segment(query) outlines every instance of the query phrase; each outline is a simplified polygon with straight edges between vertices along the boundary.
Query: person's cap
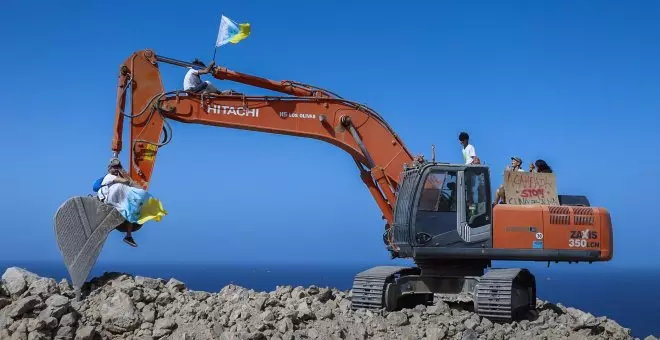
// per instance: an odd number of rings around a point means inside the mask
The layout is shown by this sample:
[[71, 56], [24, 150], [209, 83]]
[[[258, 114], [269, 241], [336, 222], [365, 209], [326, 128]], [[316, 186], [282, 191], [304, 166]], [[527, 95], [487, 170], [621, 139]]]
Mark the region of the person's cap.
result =
[[119, 159], [114, 157], [110, 159], [108, 166], [111, 167], [121, 167], [121, 163]]
[[523, 162], [521, 158], [516, 156], [511, 157], [512, 160], [515, 160], [522, 164]]

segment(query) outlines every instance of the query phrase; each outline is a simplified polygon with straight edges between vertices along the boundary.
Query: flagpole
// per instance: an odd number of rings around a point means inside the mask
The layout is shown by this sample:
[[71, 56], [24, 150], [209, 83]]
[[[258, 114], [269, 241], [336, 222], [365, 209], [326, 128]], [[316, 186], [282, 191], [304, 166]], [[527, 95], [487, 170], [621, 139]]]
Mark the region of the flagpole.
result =
[[[214, 51], [212, 60], [215, 62], [216, 55], [218, 46], [217, 44], [217, 40], [216, 39], [215, 48], [214, 46]], [[221, 12], [221, 17], [222, 18], [223, 15]], [[221, 32], [218, 32], [218, 37], [220, 33]], [[222, 19], [220, 24], [222, 25]]]

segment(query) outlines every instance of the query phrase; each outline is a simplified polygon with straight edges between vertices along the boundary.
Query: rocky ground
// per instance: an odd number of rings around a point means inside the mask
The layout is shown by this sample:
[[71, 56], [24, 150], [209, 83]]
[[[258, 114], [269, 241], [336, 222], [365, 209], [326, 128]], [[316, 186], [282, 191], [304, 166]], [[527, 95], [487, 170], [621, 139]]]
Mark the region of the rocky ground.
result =
[[167, 339], [185, 340], [206, 339], [462, 339], [632, 339], [630, 330], [605, 317], [597, 317], [573, 308], [537, 301], [538, 313], [523, 321], [503, 324], [493, 323], [470, 312], [468, 306], [460, 303], [449, 305], [440, 299], [432, 306], [419, 306], [413, 309], [387, 313], [358, 312], [350, 310], [350, 293], [329, 288], [283, 286], [271, 292], [258, 292], [230, 284], [217, 293], [188, 290], [184, 283], [174, 279], [164, 280], [114, 273], [107, 273], [91, 280], [83, 288], [83, 299], [76, 301], [74, 291], [65, 279], [60, 282], [14, 267], [6, 270], [0, 282], [0, 339], [18, 340]]

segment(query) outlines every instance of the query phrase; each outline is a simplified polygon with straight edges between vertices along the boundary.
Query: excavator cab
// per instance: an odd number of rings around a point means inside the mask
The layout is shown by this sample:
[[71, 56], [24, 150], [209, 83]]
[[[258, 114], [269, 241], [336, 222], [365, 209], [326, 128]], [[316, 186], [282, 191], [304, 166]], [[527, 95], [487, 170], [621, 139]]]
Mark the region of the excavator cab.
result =
[[488, 248], [492, 246], [492, 206], [489, 171], [488, 167], [483, 165], [465, 165], [429, 163], [404, 171], [394, 213], [393, 234], [394, 245], [399, 249], [398, 257], [413, 257], [413, 249], [425, 247], [424, 253], [446, 254], [450, 256], [454, 253], [458, 255], [464, 248]]

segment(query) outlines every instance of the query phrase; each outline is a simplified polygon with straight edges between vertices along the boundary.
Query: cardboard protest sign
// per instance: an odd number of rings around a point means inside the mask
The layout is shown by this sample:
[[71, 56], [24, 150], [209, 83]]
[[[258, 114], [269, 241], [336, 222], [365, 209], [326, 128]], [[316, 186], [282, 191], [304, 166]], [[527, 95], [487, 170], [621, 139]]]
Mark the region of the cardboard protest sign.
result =
[[555, 177], [553, 173], [538, 173], [530, 172], [504, 171], [504, 191], [507, 204], [522, 205], [532, 204], [555, 205], [559, 205], [559, 201], [557, 193]]

